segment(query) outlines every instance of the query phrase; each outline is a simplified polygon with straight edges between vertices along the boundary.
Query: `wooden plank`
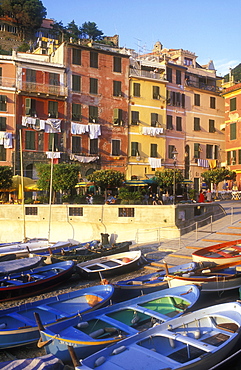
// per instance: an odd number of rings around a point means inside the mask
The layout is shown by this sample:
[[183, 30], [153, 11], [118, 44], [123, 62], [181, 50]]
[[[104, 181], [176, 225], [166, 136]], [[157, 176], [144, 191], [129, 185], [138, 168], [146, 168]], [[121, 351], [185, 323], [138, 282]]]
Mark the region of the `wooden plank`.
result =
[[241, 229], [241, 227], [230, 226], [227, 228], [232, 229]]
[[176, 257], [181, 258], [192, 259], [192, 256], [182, 255], [175, 254], [171, 254], [170, 257]]
[[197, 249], [195, 250], [199, 249], [203, 249], [205, 247], [201, 246], [203, 247], [198, 246], [194, 247], [196, 246], [185, 246], [185, 248], [190, 249]]
[[157, 272], [161, 270], [157, 268], [149, 265], [145, 265], [144, 268], [147, 269], [152, 270]]
[[151, 262], [150, 265], [152, 266], [161, 267], [163, 270], [164, 268], [163, 262], [159, 262], [157, 261], [155, 262]]
[[224, 241], [224, 240], [210, 239], [202, 239], [202, 241], [209, 242], [217, 243], [218, 244], [219, 243], [223, 243]]

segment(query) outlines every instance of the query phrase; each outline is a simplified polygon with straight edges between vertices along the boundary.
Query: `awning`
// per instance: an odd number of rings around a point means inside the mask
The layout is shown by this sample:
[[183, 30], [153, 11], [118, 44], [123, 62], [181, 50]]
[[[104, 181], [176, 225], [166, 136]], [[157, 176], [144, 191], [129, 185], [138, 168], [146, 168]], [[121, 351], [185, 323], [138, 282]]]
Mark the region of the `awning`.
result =
[[193, 182], [194, 181], [187, 179], [185, 179], [181, 182], [184, 184], [192, 184]]
[[83, 181], [78, 183], [75, 185], [75, 188], [86, 187], [92, 186], [95, 184], [92, 182]]
[[143, 180], [129, 180], [125, 181], [125, 185], [130, 186], [146, 186], [157, 183], [154, 180], [150, 179], [145, 179]]

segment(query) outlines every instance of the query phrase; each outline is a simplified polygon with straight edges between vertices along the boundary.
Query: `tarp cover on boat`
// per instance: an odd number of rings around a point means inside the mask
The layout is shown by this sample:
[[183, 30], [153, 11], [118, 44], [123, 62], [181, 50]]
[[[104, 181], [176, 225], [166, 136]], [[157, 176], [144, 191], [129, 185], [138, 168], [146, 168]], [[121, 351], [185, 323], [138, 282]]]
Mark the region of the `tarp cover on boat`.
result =
[[1, 362], [0, 365], [0, 369], [5, 370], [43, 370], [41, 369], [48, 370], [62, 370], [64, 369], [64, 365], [61, 360], [50, 354], [41, 357], [25, 359], [21, 359], [5, 362]]

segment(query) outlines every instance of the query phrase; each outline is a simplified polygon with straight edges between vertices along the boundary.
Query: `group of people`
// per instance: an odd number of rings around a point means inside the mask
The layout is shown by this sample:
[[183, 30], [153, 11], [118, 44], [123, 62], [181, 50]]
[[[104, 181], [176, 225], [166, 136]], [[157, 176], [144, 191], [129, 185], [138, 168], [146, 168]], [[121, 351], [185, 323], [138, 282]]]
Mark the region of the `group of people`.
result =
[[206, 201], [207, 202], [212, 202], [212, 194], [209, 188], [204, 194], [204, 192], [201, 188], [198, 199], [198, 203], [202, 203]]
[[171, 204], [172, 202], [172, 198], [173, 197], [169, 196], [168, 192], [160, 195], [157, 193], [150, 192], [149, 194], [148, 192], [143, 195], [143, 204], [148, 205], [148, 204], [155, 205]]

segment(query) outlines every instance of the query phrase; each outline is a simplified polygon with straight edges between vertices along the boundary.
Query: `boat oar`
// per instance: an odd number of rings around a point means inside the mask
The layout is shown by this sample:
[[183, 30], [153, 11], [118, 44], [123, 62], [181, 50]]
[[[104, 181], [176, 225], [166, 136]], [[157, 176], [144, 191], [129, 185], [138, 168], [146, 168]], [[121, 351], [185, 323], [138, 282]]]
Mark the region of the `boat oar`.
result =
[[169, 275], [169, 271], [168, 266], [165, 260], [163, 260], [163, 264], [166, 272], [166, 275]]
[[68, 345], [67, 347], [72, 361], [74, 368], [78, 367], [79, 365], [80, 367], [80, 362], [75, 352], [73, 347]]
[[[34, 316], [38, 327], [39, 332], [43, 331], [44, 329], [44, 327], [41, 321], [39, 314], [36, 312], [34, 312]], [[40, 348], [44, 347], [44, 346], [52, 341], [52, 339], [51, 339], [47, 341], [42, 341], [41, 335], [40, 333], [40, 338], [37, 344], [37, 347]]]
[[100, 279], [101, 281], [101, 285], [105, 285], [109, 284], [109, 281], [103, 277], [100, 271], [99, 272]]

